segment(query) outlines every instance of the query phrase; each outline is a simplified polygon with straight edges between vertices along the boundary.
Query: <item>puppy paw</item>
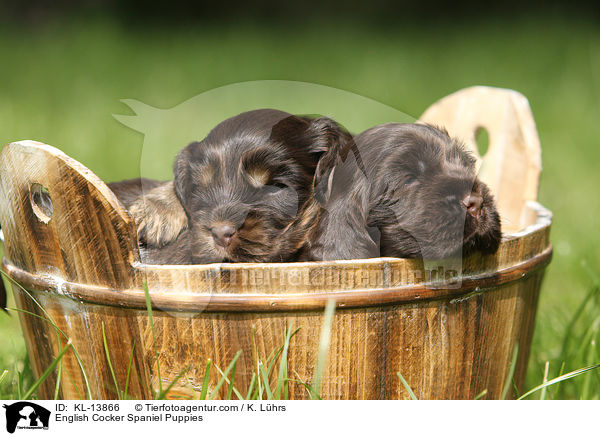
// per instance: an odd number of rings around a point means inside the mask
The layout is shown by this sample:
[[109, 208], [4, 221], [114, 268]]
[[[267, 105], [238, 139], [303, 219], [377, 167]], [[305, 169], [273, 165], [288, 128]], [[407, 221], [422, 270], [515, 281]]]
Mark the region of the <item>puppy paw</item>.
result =
[[148, 191], [132, 204], [128, 211], [133, 217], [137, 227], [138, 238], [141, 243], [150, 246], [163, 247], [176, 239], [179, 234], [188, 226], [187, 216], [174, 191], [173, 182], [167, 182], [159, 186]]

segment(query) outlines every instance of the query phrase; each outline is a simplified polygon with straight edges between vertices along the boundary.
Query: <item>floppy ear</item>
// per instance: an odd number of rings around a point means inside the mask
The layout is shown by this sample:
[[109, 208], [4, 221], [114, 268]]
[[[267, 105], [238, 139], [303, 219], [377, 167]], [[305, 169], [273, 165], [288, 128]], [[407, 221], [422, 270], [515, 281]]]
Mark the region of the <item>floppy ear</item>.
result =
[[319, 196], [323, 212], [316, 238], [313, 242], [313, 259], [318, 260], [353, 259], [379, 257], [379, 238], [378, 229], [368, 227], [370, 183], [364, 173], [359, 167], [358, 163], [353, 154], [348, 154], [346, 160], [338, 159], [335, 165], [328, 173], [324, 173], [323, 179], [315, 188], [315, 197]]
[[173, 171], [174, 175], [173, 185], [174, 187], [174, 191], [184, 209], [192, 189], [192, 182], [190, 165], [191, 155], [191, 147], [197, 146], [199, 142], [193, 142], [179, 152], [175, 160]]
[[366, 179], [366, 171], [360, 154], [353, 137], [348, 131], [332, 119], [325, 117], [321, 117], [311, 121], [309, 132], [313, 146], [313, 151], [321, 153], [315, 172], [313, 182], [313, 188], [314, 196], [320, 204], [324, 205], [328, 202], [332, 192], [332, 184], [335, 176], [336, 168], [340, 165], [345, 165], [349, 155], [352, 155], [352, 161], [349, 165], [356, 171], [360, 171]]
[[272, 127], [270, 139], [284, 143], [296, 149], [315, 154], [317, 159], [320, 155], [334, 149], [337, 154], [343, 152], [352, 140], [352, 135], [333, 119], [326, 117], [311, 118], [292, 115], [281, 120]]
[[297, 148], [305, 148], [307, 145], [304, 139], [310, 124], [310, 120], [306, 118], [292, 115], [278, 121], [271, 129], [270, 139], [279, 142], [285, 143], [293, 146]]
[[[271, 133], [271, 139], [285, 144], [292, 149], [300, 152], [297, 158], [306, 162], [310, 166], [314, 168], [313, 187], [314, 196], [322, 205], [326, 203], [330, 193], [330, 180], [333, 176], [334, 169], [338, 159], [345, 160], [349, 151], [356, 147], [352, 135], [338, 123], [332, 119], [327, 117], [314, 118], [306, 116], [296, 116], [292, 115], [281, 120], [273, 126]], [[359, 162], [363, 164], [359, 157]], [[307, 157], [310, 162], [306, 161]]]
[[366, 212], [362, 206], [360, 198], [350, 195], [339, 201], [329, 201], [328, 206], [322, 213], [316, 237], [311, 243], [310, 260], [330, 260], [357, 259], [378, 257], [380, 252], [379, 245], [379, 235], [378, 230], [367, 226]]
[[320, 159], [316, 169], [313, 181], [313, 197], [321, 206], [325, 207], [330, 199], [336, 168], [334, 163], [321, 161]]
[[320, 117], [313, 119], [309, 119], [309, 127], [305, 133], [304, 139], [309, 145], [310, 152], [319, 153], [336, 152], [336, 154], [344, 155], [344, 158], [353, 143], [353, 137], [347, 130], [338, 123], [332, 119], [327, 117]]

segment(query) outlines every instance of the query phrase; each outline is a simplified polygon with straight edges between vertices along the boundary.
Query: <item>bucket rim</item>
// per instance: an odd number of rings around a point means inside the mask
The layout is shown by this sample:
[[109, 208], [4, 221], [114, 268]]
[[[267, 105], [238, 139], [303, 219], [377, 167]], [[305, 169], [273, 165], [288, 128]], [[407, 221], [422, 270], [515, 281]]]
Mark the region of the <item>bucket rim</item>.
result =
[[[415, 284], [376, 289], [360, 289], [306, 293], [274, 294], [220, 294], [206, 293], [202, 294], [149, 292], [153, 308], [165, 311], [188, 312], [270, 312], [320, 310], [324, 309], [329, 300], [334, 299], [338, 308], [354, 308], [413, 303], [439, 299], [465, 298], [492, 290], [504, 285], [523, 279], [549, 264], [552, 256], [552, 244], [543, 251], [520, 263], [492, 272], [463, 276], [459, 287], [453, 286], [454, 282]], [[34, 275], [15, 266], [4, 257], [2, 268], [9, 278], [17, 283], [17, 286], [67, 297], [81, 302], [141, 310], [146, 310], [146, 295], [143, 289], [116, 290], [105, 287], [69, 282], [50, 275]]]

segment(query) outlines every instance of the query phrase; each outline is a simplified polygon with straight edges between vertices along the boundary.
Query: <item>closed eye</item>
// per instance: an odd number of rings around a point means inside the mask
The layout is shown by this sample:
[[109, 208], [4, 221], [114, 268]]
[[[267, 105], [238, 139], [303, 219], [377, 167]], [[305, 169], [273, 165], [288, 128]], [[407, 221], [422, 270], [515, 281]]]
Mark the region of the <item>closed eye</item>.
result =
[[264, 188], [267, 192], [269, 194], [276, 194], [288, 188], [288, 187], [289, 186], [284, 183], [275, 181], [273, 181], [263, 186], [265, 187]]
[[405, 185], [409, 185], [414, 183], [418, 181], [417, 177], [414, 175], [410, 174], [406, 176], [405, 181]]

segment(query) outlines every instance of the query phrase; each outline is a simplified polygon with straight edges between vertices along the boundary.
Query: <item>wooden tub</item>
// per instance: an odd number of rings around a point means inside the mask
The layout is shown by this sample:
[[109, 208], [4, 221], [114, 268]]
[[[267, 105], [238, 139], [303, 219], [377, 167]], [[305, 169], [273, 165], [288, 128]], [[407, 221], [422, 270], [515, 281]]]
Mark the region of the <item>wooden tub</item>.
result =
[[[466, 259], [433, 265], [417, 260], [384, 258], [349, 261], [273, 264], [230, 264], [154, 266], [140, 263], [133, 221], [106, 185], [85, 167], [51, 146], [25, 140], [5, 146], [0, 156], [0, 221], [5, 236], [3, 270], [12, 280], [17, 308], [35, 314], [19, 313], [34, 373], [38, 377], [52, 362], [70, 338], [73, 347], [62, 357], [60, 398], [117, 399], [117, 386], [123, 391], [130, 367], [128, 395], [133, 398], [152, 398], [153, 392], [182, 375], [168, 395], [172, 397], [199, 397], [208, 358], [224, 370], [240, 349], [234, 385], [245, 396], [258, 356], [264, 359], [285, 341], [285, 327], [300, 328], [291, 340], [288, 358], [289, 377], [311, 383], [315, 368], [324, 309], [329, 299], [335, 299], [336, 310], [331, 327], [330, 348], [319, 392], [324, 399], [402, 399], [410, 396], [396, 373], [400, 372], [419, 399], [471, 399], [487, 389], [486, 398], [500, 398], [515, 355], [514, 383], [519, 390], [523, 385], [543, 271], [552, 256], [549, 235], [552, 214], [535, 202], [540, 165], [539, 141], [526, 99], [514, 91], [475, 87], [450, 95], [427, 110], [421, 120], [444, 126], [475, 150], [474, 133], [480, 126], [489, 130], [490, 144], [480, 173], [497, 197], [506, 233], [498, 253], [492, 256], [474, 255]], [[38, 391], [40, 398], [53, 398], [58, 373], [56, 369]], [[308, 398], [307, 390], [300, 383], [290, 382], [289, 398]], [[154, 308], [154, 341], [145, 299], [145, 282]], [[208, 391], [213, 390], [220, 375], [212, 370]], [[116, 384], [110, 368], [103, 338], [107, 343]], [[227, 383], [216, 396], [225, 396]], [[61, 330], [59, 334], [48, 318]]]

